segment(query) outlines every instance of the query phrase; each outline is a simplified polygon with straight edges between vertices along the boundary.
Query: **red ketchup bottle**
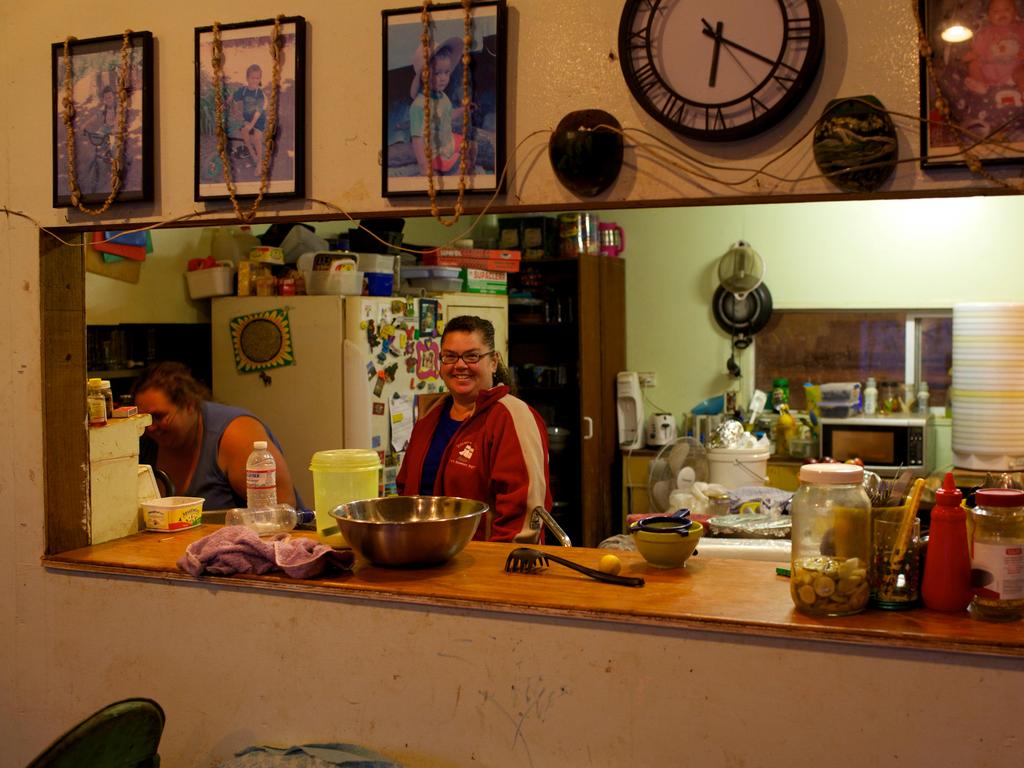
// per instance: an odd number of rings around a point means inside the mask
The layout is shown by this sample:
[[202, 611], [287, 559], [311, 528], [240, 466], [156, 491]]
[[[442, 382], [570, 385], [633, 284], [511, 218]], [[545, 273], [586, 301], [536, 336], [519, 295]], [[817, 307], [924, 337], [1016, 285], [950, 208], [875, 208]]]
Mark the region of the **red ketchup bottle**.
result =
[[966, 511], [961, 505], [963, 495], [956, 487], [953, 473], [946, 473], [942, 487], [936, 491], [936, 503], [932, 510], [928, 545], [922, 587], [922, 598], [926, 607], [936, 610], [954, 612], [966, 610], [972, 599], [970, 564], [966, 524]]

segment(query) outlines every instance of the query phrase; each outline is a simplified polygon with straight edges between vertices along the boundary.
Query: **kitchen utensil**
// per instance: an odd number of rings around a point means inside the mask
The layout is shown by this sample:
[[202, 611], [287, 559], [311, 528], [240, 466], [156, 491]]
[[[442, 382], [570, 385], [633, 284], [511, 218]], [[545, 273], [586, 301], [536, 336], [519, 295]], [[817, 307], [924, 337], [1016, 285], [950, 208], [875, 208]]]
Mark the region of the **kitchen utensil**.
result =
[[630, 531], [634, 533], [639, 530], [651, 530], [663, 532], [673, 532], [683, 536], [687, 536], [694, 523], [690, 518], [690, 510], [682, 509], [670, 515], [657, 515], [640, 519], [630, 525]]
[[749, 292], [755, 289], [762, 283], [765, 272], [765, 265], [764, 260], [756, 250], [751, 247], [749, 243], [741, 240], [733, 244], [719, 260], [718, 269], [719, 282], [724, 288], [732, 293], [738, 301], [743, 301]]
[[482, 502], [457, 497], [395, 496], [360, 500], [343, 504], [330, 511], [347, 543], [357, 552], [372, 563], [383, 566], [424, 566], [444, 563], [460, 552], [472, 537], [489, 506]]
[[695, 522], [682, 533], [676, 530], [678, 522], [669, 522], [652, 523], [646, 528], [636, 530], [632, 535], [638, 551], [650, 565], [661, 568], [676, 568], [684, 565], [686, 561], [695, 551], [704, 529], [700, 523]]
[[622, 576], [603, 572], [574, 562], [570, 560], [535, 549], [522, 547], [514, 549], [507, 557], [504, 571], [509, 572], [535, 573], [552, 561], [560, 564], [597, 580], [620, 585], [639, 587], [645, 584], [644, 578]]
[[534, 508], [534, 512], [556, 537], [563, 547], [572, 547], [571, 542], [569, 537], [561, 526], [557, 522], [548, 510], [541, 506]]
[[615, 258], [625, 249], [625, 237], [624, 232], [621, 226], [613, 222], [599, 222], [598, 227], [600, 238], [600, 252], [603, 256]]
[[733, 345], [740, 350], [749, 346], [753, 336], [765, 327], [771, 317], [773, 304], [771, 295], [763, 281], [756, 288], [745, 294], [742, 299], [721, 285], [716, 289], [712, 302], [713, 315], [718, 325], [727, 333], [734, 337]]

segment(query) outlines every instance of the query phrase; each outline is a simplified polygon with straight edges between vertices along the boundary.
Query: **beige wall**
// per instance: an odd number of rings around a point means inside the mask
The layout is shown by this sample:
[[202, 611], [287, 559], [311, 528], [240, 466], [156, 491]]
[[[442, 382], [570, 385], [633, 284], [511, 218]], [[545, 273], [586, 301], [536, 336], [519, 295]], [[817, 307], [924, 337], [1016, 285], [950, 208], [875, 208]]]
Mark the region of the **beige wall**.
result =
[[[910, 762], [931, 745], [934, 764], [1015, 764], [1005, 705], [994, 709], [984, 702], [1006, 702], [1019, 687], [1020, 667], [983, 659], [956, 666], [949, 657], [906, 653], [824, 656], [823, 649], [730, 642], [719, 636], [583, 630], [544, 622], [537, 638], [515, 621], [458, 621], [429, 612], [359, 608], [342, 602], [253, 596], [238, 592], [50, 574], [38, 566], [44, 546], [42, 501], [44, 468], [42, 431], [40, 345], [39, 318], [38, 225], [92, 222], [89, 216], [50, 208], [50, 44], [72, 34], [84, 38], [146, 28], [156, 36], [156, 201], [116, 207], [108, 222], [168, 220], [208, 208], [192, 202], [192, 29], [209, 23], [268, 18], [282, 9], [266, 1], [146, 3], [55, 1], [44, 6], [6, 1], [0, 14], [0, 78], [6, 107], [0, 117], [0, 203], [33, 219], [0, 218], [0, 304], [6, 332], [0, 334], [0, 370], [7, 399], [1, 413], [0, 538], [8, 548], [0, 566], [0, 726], [5, 765], [23, 765], [67, 724], [121, 695], [156, 695], [169, 711], [166, 766], [208, 764], [247, 742], [340, 737], [428, 756], [437, 764], [622, 764], [635, 756], [654, 764], [674, 761], [679, 741], [648, 743], [639, 738], [652, 712], [692, 722], [708, 700], [718, 724], [746, 706], [750, 729], [740, 738], [718, 726], [713, 740], [699, 736], [702, 765], [759, 764], [764, 745], [788, 762], [799, 759], [780, 743], [801, 671], [830, 669], [827, 687], [864, 716], [856, 740], [836, 735], [820, 751], [852, 764], [895, 754], [908, 718], [936, 726], [911, 744]], [[726, 201], [758, 195], [831, 195], [826, 182], [701, 186], [632, 145], [618, 183], [598, 201], [578, 200], [556, 183], [545, 158], [546, 132], [570, 109], [603, 107], [629, 128], [644, 128], [680, 147], [733, 168], [759, 166], [805, 133], [829, 98], [874, 92], [894, 113], [917, 113], [916, 49], [909, 1], [823, 0], [829, 38], [822, 77], [796, 114], [759, 139], [723, 146], [693, 147], [671, 137], [633, 104], [613, 58], [620, 0], [515, 0], [510, 15], [509, 148], [515, 147], [507, 205], [611, 208], [643, 200]], [[310, 19], [310, 195], [354, 212], [423, 207], [423, 200], [391, 204], [378, 196], [380, 9], [401, 4], [374, 1], [335, 3], [301, 0], [286, 10]], [[714, 257], [739, 234], [746, 234], [769, 259], [769, 284], [782, 300], [799, 303], [803, 294], [775, 277], [773, 210], [758, 227], [735, 233], [739, 220], [723, 221], [720, 236], [706, 236], [706, 251], [682, 254], [700, 264], [706, 289]], [[955, 171], [931, 179], [907, 162], [882, 195], [922, 195], [987, 186]], [[356, 648], [371, 657], [351, 674], [293, 660], [304, 646]], [[654, 357], [631, 310], [630, 365], [672, 371], [660, 361], [677, 353], [667, 341]], [[631, 213], [630, 281], [644, 251], [671, 256], [670, 248], [644, 248], [644, 214]], [[778, 169], [798, 174], [815, 172], [805, 139]], [[266, 214], [320, 214], [323, 206], [299, 201], [267, 205]], [[565, 684], [575, 694], [546, 709], [532, 696]], [[903, 157], [916, 149], [916, 126], [897, 117]], [[708, 387], [707, 375], [665, 374], [687, 392]], [[685, 654], [705, 659], [715, 674], [691, 675]], [[654, 677], [642, 661], [666, 656], [674, 661]], [[712, 218], [722, 211], [702, 208], [684, 215]], [[730, 689], [720, 698], [705, 693], [722, 681]], [[372, 654], [376, 637], [387, 637], [386, 653]], [[307, 695], [279, 694], [287, 685], [301, 685]], [[892, 717], [877, 714], [880, 690], [887, 711], [903, 713]], [[705, 364], [720, 365], [725, 355], [710, 350]], [[607, 708], [593, 706], [602, 689], [610, 693]], [[369, 716], [344, 723], [369, 702]], [[456, 706], [466, 696], [476, 705], [467, 713]], [[514, 727], [522, 716], [532, 718], [526, 731]], [[618, 652], [627, 660], [620, 672], [612, 662]], [[920, 696], [902, 695], [928, 681]]]

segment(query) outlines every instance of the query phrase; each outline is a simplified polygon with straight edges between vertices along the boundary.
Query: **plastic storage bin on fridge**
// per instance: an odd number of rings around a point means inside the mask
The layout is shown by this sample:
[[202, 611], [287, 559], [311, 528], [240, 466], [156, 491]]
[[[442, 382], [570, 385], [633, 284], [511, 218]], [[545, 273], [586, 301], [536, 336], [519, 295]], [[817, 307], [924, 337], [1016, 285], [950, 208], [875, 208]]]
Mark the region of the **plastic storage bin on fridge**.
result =
[[190, 299], [210, 298], [209, 297], [230, 295], [234, 293], [234, 268], [231, 262], [219, 262], [218, 266], [205, 269], [192, 270], [185, 273]]
[[312, 457], [310, 467], [313, 476], [315, 512], [317, 531], [323, 541], [333, 547], [343, 547], [347, 545], [330, 511], [342, 504], [353, 501], [374, 498], [380, 496], [380, 479], [381, 463], [378, 455], [375, 451], [364, 449], [335, 449], [315, 452]]

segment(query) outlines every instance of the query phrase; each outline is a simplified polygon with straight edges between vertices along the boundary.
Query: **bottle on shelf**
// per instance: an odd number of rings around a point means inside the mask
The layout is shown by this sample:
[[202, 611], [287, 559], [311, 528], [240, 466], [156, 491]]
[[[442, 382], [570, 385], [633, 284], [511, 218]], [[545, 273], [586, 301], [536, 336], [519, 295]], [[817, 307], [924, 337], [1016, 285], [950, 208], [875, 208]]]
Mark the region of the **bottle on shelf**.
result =
[[267, 449], [267, 441], [254, 441], [252, 451], [247, 459], [246, 468], [246, 500], [247, 508], [251, 510], [262, 509], [276, 506], [278, 502], [276, 484], [276, 462], [273, 456]]
[[970, 555], [967, 536], [966, 511], [961, 505], [963, 496], [956, 486], [953, 474], [946, 472], [942, 487], [935, 491], [936, 502], [931, 512], [929, 540], [922, 584], [922, 598], [926, 607], [940, 611], [957, 612], [966, 610], [972, 599]]
[[928, 385], [926, 381], [921, 381], [918, 388], [915, 405], [915, 412], [921, 414], [927, 414], [929, 411], [929, 399], [930, 395]]
[[101, 378], [90, 378], [87, 382], [87, 400], [88, 422], [90, 427], [98, 427], [107, 425], [107, 413], [106, 400], [101, 390], [102, 382]]
[[114, 406], [114, 401], [112, 391], [111, 382], [108, 380], [101, 380], [100, 387], [100, 394], [104, 397], [106, 417], [108, 421], [113, 418]]
[[878, 410], [878, 390], [875, 377], [868, 377], [863, 393], [863, 411], [865, 415], [875, 415]]
[[262, 244], [258, 237], [253, 234], [250, 225], [243, 225], [233, 229], [232, 235], [235, 245], [235, 249], [240, 260], [248, 259], [251, 251]]

